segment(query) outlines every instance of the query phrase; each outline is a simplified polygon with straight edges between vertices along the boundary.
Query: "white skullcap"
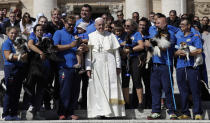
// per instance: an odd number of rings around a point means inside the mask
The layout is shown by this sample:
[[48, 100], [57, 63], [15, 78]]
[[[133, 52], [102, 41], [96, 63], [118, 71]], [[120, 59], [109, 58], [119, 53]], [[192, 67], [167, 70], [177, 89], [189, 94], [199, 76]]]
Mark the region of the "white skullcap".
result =
[[99, 17], [95, 19], [95, 23], [98, 21], [102, 20], [103, 22], [104, 20], [104, 19], [100, 17]]

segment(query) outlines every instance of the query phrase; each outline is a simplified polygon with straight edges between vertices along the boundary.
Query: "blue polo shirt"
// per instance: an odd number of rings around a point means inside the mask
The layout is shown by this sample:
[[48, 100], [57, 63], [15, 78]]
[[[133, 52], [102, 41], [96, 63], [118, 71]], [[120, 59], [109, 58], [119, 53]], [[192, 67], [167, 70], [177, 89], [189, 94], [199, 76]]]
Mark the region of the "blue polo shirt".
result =
[[89, 39], [88, 34], [87, 33], [77, 34], [79, 33], [76, 34], [79, 38], [84, 39]]
[[[196, 35], [200, 37], [201, 37], [200, 31], [199, 33], [195, 28], [191, 27], [191, 31], [190, 29], [191, 33], [193, 33], [196, 37]], [[176, 34], [176, 38], [182, 38], [180, 37], [184, 36], [184, 34], [180, 28], [179, 30]]]
[[116, 39], [118, 40], [119, 44], [123, 43], [125, 40], [125, 34], [123, 34], [120, 36], [115, 35]]
[[[146, 39], [147, 41], [150, 37], [150, 35], [144, 35], [146, 36], [141, 35], [143, 39], [144, 43]], [[140, 32], [140, 34], [141, 34], [141, 33]]]
[[[34, 44], [36, 44], [38, 40], [34, 32], [31, 32], [29, 36], [29, 40], [33, 40], [34, 42]], [[44, 33], [43, 36], [45, 37], [52, 38], [52, 34], [50, 33]]]
[[[170, 36], [171, 47], [169, 48], [167, 48], [169, 49], [165, 51], [161, 51], [161, 57], [160, 57], [156, 55], [154, 55], [152, 59], [153, 59], [153, 63], [166, 64], [168, 65], [168, 59], [167, 52], [168, 50], [169, 58], [169, 62], [170, 60], [169, 64], [172, 65], [173, 63], [174, 50], [175, 50], [174, 48], [176, 41], [175, 33], [174, 30], [167, 26]], [[152, 38], [154, 38], [157, 33], [157, 31], [156, 27], [151, 27], [151, 30], [149, 31], [150, 35], [149, 37]]]
[[33, 40], [34, 45], [35, 44], [39, 41], [38, 40], [34, 32], [32, 32], [29, 37], [29, 40]]
[[[77, 63], [76, 54], [76, 47], [63, 51], [61, 51], [58, 53], [59, 57], [60, 57], [65, 59], [65, 62], [60, 63], [59, 66], [60, 68], [64, 67], [71, 68]], [[72, 43], [74, 40], [75, 42], [75, 39], [73, 35], [68, 32], [64, 27], [62, 30], [57, 30], [54, 34], [53, 38], [54, 42], [54, 45], [64, 45]]]
[[[95, 31], [96, 31], [96, 29], [94, 25], [96, 23], [92, 20], [91, 19], [89, 23], [86, 27], [86, 33], [89, 34]], [[83, 19], [82, 18], [78, 20], [77, 19], [76, 24], [74, 29], [74, 33], [78, 32], [77, 31], [76, 27], [77, 27], [80, 22], [84, 22], [85, 23]]]
[[2, 52], [4, 63], [4, 65], [18, 66], [22, 66], [23, 64], [21, 62], [15, 61], [9, 61], [5, 58], [4, 51], [12, 51], [10, 52], [15, 54], [16, 52], [16, 51], [11, 40], [8, 38], [2, 45]]
[[[155, 35], [157, 34], [157, 27], [155, 26], [150, 26], [149, 31], [150, 36], [148, 37], [152, 38], [156, 36]], [[172, 32], [176, 33], [180, 31], [180, 29], [171, 25], [167, 25], [168, 30], [172, 31]]]
[[[141, 40], [143, 41], [143, 39], [140, 33], [141, 32], [135, 32], [130, 35], [132, 42], [132, 47], [131, 45], [132, 48], [136, 46], [137, 44], [138, 46], [138, 41]], [[138, 56], [139, 54], [139, 52], [133, 52], [135, 53], [130, 53], [130, 56]]]
[[[34, 32], [32, 32], [29, 37], [29, 40], [33, 40], [33, 44], [36, 45], [38, 42], [38, 38], [36, 36]], [[50, 68], [50, 64], [49, 59], [48, 61], [47, 59], [43, 61], [43, 65], [48, 68]]]
[[156, 33], [157, 35], [157, 30], [156, 26], [150, 26], [149, 29], [149, 37], [151, 38], [155, 37]]
[[[201, 39], [196, 35], [192, 33], [194, 32], [191, 32], [188, 36], [184, 36], [184, 35], [178, 37], [180, 38], [177, 38], [177, 43], [175, 44], [179, 47], [180, 47], [180, 43], [182, 42], [186, 42], [187, 44], [187, 45], [196, 47], [198, 49], [202, 49], [202, 44]], [[189, 66], [193, 66], [194, 64], [194, 57], [192, 56], [188, 57], [190, 58], [189, 62], [186, 58], [187, 57], [178, 57], [177, 62], [177, 69], [180, 68], [188, 67]]]

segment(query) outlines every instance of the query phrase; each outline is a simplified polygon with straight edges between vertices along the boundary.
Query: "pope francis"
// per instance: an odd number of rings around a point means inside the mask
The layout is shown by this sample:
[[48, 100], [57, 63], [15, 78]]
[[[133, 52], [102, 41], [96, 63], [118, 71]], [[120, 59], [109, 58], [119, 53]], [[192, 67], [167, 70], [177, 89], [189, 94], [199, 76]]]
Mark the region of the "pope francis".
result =
[[88, 118], [96, 118], [101, 116], [106, 117], [120, 117], [125, 116], [125, 111], [124, 104], [125, 104], [121, 88], [120, 67], [121, 67], [119, 49], [120, 46], [114, 34], [110, 33], [111, 32], [104, 31], [104, 20], [101, 18], [96, 18], [95, 23], [96, 31], [89, 34], [89, 39], [88, 43], [89, 49], [88, 53], [86, 57], [86, 68], [89, 79], [89, 83], [87, 95], [87, 108]]

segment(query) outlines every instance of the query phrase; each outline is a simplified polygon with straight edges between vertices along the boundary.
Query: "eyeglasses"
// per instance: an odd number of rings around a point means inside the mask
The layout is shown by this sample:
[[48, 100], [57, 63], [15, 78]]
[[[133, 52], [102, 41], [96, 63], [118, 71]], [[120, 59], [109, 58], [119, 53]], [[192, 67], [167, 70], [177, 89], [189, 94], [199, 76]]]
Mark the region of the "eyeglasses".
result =
[[119, 16], [123, 16], [123, 14], [118, 14], [120, 15], [116, 15]]

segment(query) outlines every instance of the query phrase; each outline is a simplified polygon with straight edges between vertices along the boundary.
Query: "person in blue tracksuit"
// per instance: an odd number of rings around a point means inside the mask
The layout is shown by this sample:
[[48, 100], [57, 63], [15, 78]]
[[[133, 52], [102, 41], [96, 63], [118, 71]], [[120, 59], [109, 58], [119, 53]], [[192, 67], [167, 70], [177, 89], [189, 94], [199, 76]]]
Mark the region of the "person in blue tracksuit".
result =
[[190, 56], [188, 61], [186, 58], [186, 53], [183, 51], [178, 49], [175, 53], [175, 54], [178, 58], [177, 61], [176, 74], [179, 90], [181, 97], [182, 111], [182, 115], [177, 118], [181, 119], [190, 119], [189, 102], [188, 103], [189, 94], [190, 90], [192, 92], [193, 106], [193, 113], [195, 117], [196, 120], [202, 120], [202, 113], [201, 100], [200, 93], [199, 74], [199, 66], [195, 68], [194, 66], [193, 68], [194, 62], [195, 64], [194, 57], [196, 55], [202, 53], [202, 45], [201, 40], [198, 35], [194, 34], [190, 29], [191, 25], [189, 20], [185, 19], [181, 20], [180, 26], [183, 34], [184, 35], [176, 35], [177, 39], [177, 42], [176, 44], [179, 48], [180, 47], [180, 43], [185, 42], [188, 46], [192, 46], [196, 47], [196, 50], [190, 51]]
[[[146, 118], [151, 119], [160, 119], [161, 117], [160, 113], [161, 111], [161, 100], [160, 102], [161, 94], [162, 94], [161, 91], [162, 88], [165, 93], [167, 106], [169, 110], [168, 109], [169, 116], [170, 114], [170, 119], [176, 119], [177, 117], [175, 113], [175, 106], [173, 102], [172, 90], [171, 85], [170, 73], [172, 73], [172, 71], [169, 72], [169, 67], [172, 69], [173, 64], [172, 63], [173, 59], [174, 45], [176, 41], [175, 35], [173, 31], [167, 26], [166, 17], [163, 15], [161, 15], [156, 21], [156, 26], [157, 30], [151, 33], [150, 31], [150, 38], [152, 38], [156, 35], [167, 35], [168, 38], [171, 43], [170, 47], [169, 47], [166, 49], [160, 49], [161, 51], [161, 56], [155, 55], [153, 56], [152, 61], [153, 59], [153, 64], [151, 72], [150, 83], [150, 87], [152, 95], [152, 113]], [[164, 32], [166, 33], [161, 33]]]
[[73, 34], [75, 23], [75, 19], [73, 16], [69, 16], [67, 17], [66, 17], [64, 25], [65, 25], [63, 29], [61, 30], [56, 31], [53, 37], [54, 43], [57, 47], [59, 51], [58, 56], [65, 59], [65, 62], [61, 62], [59, 65], [59, 84], [60, 88], [59, 91], [60, 97], [59, 102], [60, 100], [59, 110], [58, 112], [60, 121], [61, 120], [68, 119], [74, 119], [74, 120], [78, 119], [78, 116], [74, 115], [74, 109], [76, 108], [80, 90], [80, 78], [78, 73], [74, 67], [73, 67], [77, 62], [76, 56], [76, 52], [80, 49], [80, 47], [76, 48], [76, 42]]
[[27, 58], [27, 54], [17, 55], [16, 54], [16, 50], [15, 50], [13, 42], [14, 42], [18, 33], [18, 29], [17, 29], [14, 27], [8, 27], [6, 31], [8, 36], [8, 39], [3, 43], [2, 48], [4, 64], [5, 83], [7, 88], [6, 93], [4, 97], [3, 107], [3, 111], [2, 118], [5, 120], [20, 120], [20, 118], [18, 116], [18, 107], [21, 89], [22, 87], [22, 83], [26, 76], [26, 73], [25, 64], [21, 62], [24, 58], [25, 61]]

